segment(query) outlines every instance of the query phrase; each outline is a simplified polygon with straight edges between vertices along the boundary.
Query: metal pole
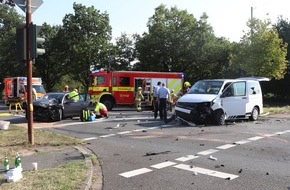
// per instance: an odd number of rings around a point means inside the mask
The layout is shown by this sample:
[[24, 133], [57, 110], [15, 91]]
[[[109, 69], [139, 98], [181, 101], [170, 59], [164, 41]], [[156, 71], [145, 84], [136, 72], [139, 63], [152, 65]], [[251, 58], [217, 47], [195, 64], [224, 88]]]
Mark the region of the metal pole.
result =
[[26, 48], [27, 74], [27, 109], [28, 129], [28, 139], [30, 143], [30, 144], [34, 145], [34, 141], [33, 122], [33, 113], [32, 94], [32, 62], [30, 54], [30, 39], [29, 28], [31, 25], [32, 20], [31, 17], [32, 14], [31, 9], [31, 0], [26, 0]]

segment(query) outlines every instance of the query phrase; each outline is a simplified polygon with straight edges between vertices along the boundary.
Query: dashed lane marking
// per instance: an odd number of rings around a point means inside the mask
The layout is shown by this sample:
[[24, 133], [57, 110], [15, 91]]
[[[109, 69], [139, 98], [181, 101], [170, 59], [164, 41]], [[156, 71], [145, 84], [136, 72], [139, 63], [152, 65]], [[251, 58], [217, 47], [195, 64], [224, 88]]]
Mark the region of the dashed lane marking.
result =
[[160, 169], [170, 166], [176, 165], [176, 163], [169, 161], [165, 161], [167, 162], [163, 162], [155, 165], [150, 166], [150, 167], [158, 169]]
[[192, 155], [188, 155], [183, 157], [182, 157], [175, 159], [175, 160], [183, 162], [184, 162], [200, 157], [198, 156]]
[[136, 129], [132, 131], [137, 132], [139, 132], [147, 129]]
[[118, 134], [125, 134], [132, 133], [132, 131], [125, 131], [117, 133]]
[[276, 135], [278, 134], [264, 134], [263, 136], [267, 137], [271, 137]]
[[197, 154], [202, 155], [208, 155], [219, 151], [220, 150], [210, 149], [208, 150], [202, 151], [197, 153]]
[[178, 165], [172, 166], [179, 169], [181, 169], [192, 172], [199, 174], [198, 173], [215, 177], [226, 179], [232, 180], [240, 176], [236, 175], [235, 175], [222, 172], [206, 169], [204, 168], [196, 167], [184, 164], [180, 164]]
[[104, 135], [100, 136], [101, 138], [112, 137], [110, 136], [115, 136], [117, 134], [107, 134], [109, 135]]
[[98, 138], [99, 137], [89, 137], [91, 138], [87, 138], [81, 139], [85, 141], [94, 140]]
[[216, 147], [216, 148], [224, 150], [230, 148], [237, 146], [233, 144], [226, 144], [218, 147]]
[[248, 138], [248, 140], [253, 141], [258, 140], [263, 138], [265, 137], [257, 136], [256, 137]]
[[246, 140], [243, 140], [235, 142], [235, 144], [241, 145], [244, 144], [251, 142], [251, 141]]
[[139, 175], [150, 172], [153, 170], [146, 168], [142, 168], [140, 169], [134, 170], [127, 172], [119, 174], [120, 175], [126, 178], [128, 178]]
[[285, 131], [281, 132], [276, 132], [275, 134], [279, 135], [287, 133], [288, 132]]

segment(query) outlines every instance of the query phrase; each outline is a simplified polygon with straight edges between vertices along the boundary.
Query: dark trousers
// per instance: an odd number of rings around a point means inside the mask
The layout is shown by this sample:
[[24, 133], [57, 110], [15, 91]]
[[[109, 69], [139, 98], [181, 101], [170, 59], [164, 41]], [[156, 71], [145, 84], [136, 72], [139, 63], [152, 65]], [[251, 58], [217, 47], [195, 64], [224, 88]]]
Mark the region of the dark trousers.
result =
[[159, 105], [160, 119], [168, 120], [167, 119], [167, 99], [165, 98], [160, 98], [159, 101]]
[[156, 97], [154, 97], [153, 100], [154, 116], [154, 118], [157, 118], [158, 117], [159, 105], [159, 104]]

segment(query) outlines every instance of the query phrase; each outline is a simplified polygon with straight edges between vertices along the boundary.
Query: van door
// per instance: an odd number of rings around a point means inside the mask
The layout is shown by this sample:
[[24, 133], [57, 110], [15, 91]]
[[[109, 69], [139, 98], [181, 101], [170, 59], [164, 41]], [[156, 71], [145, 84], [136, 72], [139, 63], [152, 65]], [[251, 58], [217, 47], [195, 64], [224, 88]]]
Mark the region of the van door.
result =
[[246, 109], [246, 104], [248, 103], [249, 99], [247, 96], [246, 87], [246, 81], [240, 81], [238, 82], [234, 82], [229, 85], [224, 91], [221, 96], [221, 104], [226, 113], [227, 118], [225, 119], [234, 119], [243, 118], [245, 117]]

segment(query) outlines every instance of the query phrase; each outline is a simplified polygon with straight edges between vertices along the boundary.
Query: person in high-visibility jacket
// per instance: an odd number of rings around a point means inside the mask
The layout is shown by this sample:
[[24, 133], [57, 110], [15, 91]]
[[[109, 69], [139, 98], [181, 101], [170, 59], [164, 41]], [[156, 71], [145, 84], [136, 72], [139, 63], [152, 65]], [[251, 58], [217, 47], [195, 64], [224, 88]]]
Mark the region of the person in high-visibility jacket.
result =
[[142, 110], [141, 106], [141, 102], [144, 98], [144, 96], [142, 94], [142, 87], [138, 87], [135, 97], [135, 103], [137, 111], [137, 112], [141, 112]]
[[105, 105], [98, 101], [97, 102], [96, 100], [95, 105], [94, 111], [97, 119], [98, 118], [104, 117], [108, 118], [108, 111]]
[[79, 98], [78, 94], [78, 90], [76, 89], [75, 89], [69, 93], [68, 98], [73, 100], [74, 102], [78, 102]]

